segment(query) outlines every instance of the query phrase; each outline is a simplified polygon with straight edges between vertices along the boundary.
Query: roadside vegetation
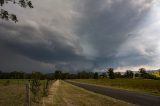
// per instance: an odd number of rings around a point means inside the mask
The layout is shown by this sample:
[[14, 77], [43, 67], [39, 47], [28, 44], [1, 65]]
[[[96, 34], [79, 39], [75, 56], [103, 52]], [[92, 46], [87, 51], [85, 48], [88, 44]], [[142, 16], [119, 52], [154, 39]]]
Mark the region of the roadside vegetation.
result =
[[152, 94], [156, 95], [160, 95], [160, 80], [156, 80], [140, 79], [122, 79], [124, 78], [118, 79], [110, 79], [105, 78], [101, 79], [97, 79], [99, 80], [93, 79], [77, 79], [73, 81], [75, 81], [83, 83], [93, 84], [103, 86], [110, 87], [118, 89], [123, 89], [131, 91], [137, 91], [139, 92]]
[[41, 98], [48, 95], [48, 91], [49, 85], [50, 82], [46, 80], [42, 80], [28, 79], [0, 79], [0, 106], [24, 106], [26, 103], [26, 84], [29, 84], [30, 82], [30, 96], [31, 94], [30, 98], [31, 104], [38, 105], [41, 100]]
[[53, 103], [54, 105], [52, 106], [132, 106], [134, 105], [123, 101], [122, 101], [105, 96], [91, 92], [88, 91], [78, 87], [72, 85], [61, 80], [59, 82], [59, 86], [57, 92], [55, 92], [53, 99]]

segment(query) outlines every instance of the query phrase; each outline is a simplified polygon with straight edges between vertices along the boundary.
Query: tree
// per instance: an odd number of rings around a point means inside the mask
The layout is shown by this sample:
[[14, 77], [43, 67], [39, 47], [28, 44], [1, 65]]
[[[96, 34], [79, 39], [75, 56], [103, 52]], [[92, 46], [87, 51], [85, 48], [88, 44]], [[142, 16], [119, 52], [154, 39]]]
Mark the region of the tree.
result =
[[147, 73], [145, 68], [141, 68], [139, 69], [140, 75], [140, 77], [145, 78], [147, 77]]
[[124, 75], [126, 78], [133, 78], [134, 74], [131, 70], [127, 70]]
[[15, 23], [18, 22], [17, 16], [14, 14], [10, 13], [6, 10], [5, 10], [1, 7], [4, 6], [4, 5], [9, 3], [9, 2], [14, 4], [17, 5], [21, 6], [23, 8], [28, 8], [26, 7], [33, 8], [32, 2], [28, 0], [0, 0], [0, 5], [1, 9], [0, 14], [0, 18], [3, 20], [8, 20], [6, 21], [11, 20], [15, 22]]
[[121, 78], [122, 76], [120, 72], [115, 72], [114, 75], [115, 73], [115, 78]]
[[62, 72], [60, 70], [56, 70], [58, 71], [55, 71], [55, 79], [61, 79], [62, 77]]
[[95, 71], [94, 75], [94, 79], [98, 79], [99, 76], [97, 71], [96, 73]]
[[113, 68], [108, 68], [108, 71], [109, 79], [115, 79], [114, 70]]
[[34, 102], [39, 102], [40, 98], [40, 87], [41, 85], [40, 80], [41, 74], [39, 72], [36, 72], [32, 73], [32, 79], [30, 83], [31, 84], [31, 88], [30, 88], [33, 95], [34, 96], [33, 99]]
[[104, 72], [100, 75], [102, 78], [106, 78], [107, 76], [106, 72]]

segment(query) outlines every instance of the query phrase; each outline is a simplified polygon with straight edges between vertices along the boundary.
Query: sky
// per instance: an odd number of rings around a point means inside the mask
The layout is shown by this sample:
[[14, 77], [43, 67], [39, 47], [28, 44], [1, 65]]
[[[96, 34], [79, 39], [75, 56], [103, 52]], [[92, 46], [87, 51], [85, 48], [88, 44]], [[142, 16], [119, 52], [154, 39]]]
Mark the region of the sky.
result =
[[34, 8], [33, 9], [25, 8], [25, 9], [11, 3], [7, 4], [0, 8], [6, 9], [8, 11], [17, 15], [19, 22], [15, 24], [16, 23], [10, 21], [0, 20], [0, 70], [7, 71], [11, 71], [16, 70], [28, 72], [36, 71], [45, 72], [53, 72], [58, 69], [68, 72], [76, 72], [81, 70], [98, 71], [102, 71], [109, 67], [113, 67], [117, 71], [126, 71], [127, 69], [135, 71], [142, 67], [149, 69], [159, 69], [160, 59], [160, 1], [158, 0], [32, 0]]

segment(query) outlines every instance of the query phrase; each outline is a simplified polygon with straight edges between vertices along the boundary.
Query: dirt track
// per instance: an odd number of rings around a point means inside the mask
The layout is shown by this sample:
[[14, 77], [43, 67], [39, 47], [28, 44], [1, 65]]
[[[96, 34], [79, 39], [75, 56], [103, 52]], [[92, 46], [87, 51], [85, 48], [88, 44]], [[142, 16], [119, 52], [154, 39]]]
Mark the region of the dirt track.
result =
[[131, 92], [123, 90], [112, 89], [110, 88], [103, 87], [92, 85], [79, 83], [70, 81], [65, 81], [67, 82], [77, 86], [83, 88], [87, 90], [92, 91], [96, 93], [102, 94], [108, 96], [118, 99], [122, 100], [135, 104], [142, 106], [160, 106], [160, 96], [155, 96], [143, 94], [139, 93]]
[[54, 101], [53, 102], [54, 98], [53, 100], [55, 94], [56, 94], [57, 91], [59, 86], [59, 80], [58, 80], [54, 82], [51, 86], [49, 90], [49, 95], [48, 96], [43, 98], [43, 105], [41, 106], [52, 106]]

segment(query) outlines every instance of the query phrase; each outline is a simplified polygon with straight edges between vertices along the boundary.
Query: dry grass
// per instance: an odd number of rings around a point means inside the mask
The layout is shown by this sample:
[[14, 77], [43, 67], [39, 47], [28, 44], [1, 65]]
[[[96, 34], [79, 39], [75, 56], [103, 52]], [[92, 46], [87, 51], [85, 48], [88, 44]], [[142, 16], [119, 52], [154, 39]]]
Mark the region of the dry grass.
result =
[[25, 90], [24, 86], [18, 85], [14, 85], [12, 84], [11, 86], [11, 84], [7, 86], [1, 85], [0, 86], [0, 106], [24, 106], [24, 92], [25, 94], [24, 90], [25, 92], [24, 88]]
[[[28, 81], [29, 80], [17, 79], [1, 79], [0, 82], [0, 106], [24, 106], [25, 102], [25, 85]], [[41, 80], [41, 85], [42, 85], [44, 84], [42, 83], [45, 83], [45, 80]], [[40, 93], [41, 93], [40, 95], [42, 96], [42, 90], [43, 86], [42, 86], [41, 86], [41, 90]], [[6, 82], [9, 81], [9, 83]], [[31, 104], [34, 105], [34, 103]]]
[[63, 81], [60, 81], [59, 86], [57, 92], [56, 91], [53, 97], [53, 105], [56, 106], [130, 106], [133, 104], [128, 103], [118, 100], [105, 96], [91, 92], [85, 90], [81, 88], [74, 86]]

